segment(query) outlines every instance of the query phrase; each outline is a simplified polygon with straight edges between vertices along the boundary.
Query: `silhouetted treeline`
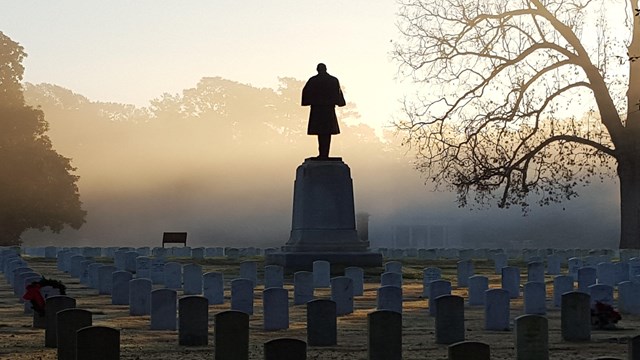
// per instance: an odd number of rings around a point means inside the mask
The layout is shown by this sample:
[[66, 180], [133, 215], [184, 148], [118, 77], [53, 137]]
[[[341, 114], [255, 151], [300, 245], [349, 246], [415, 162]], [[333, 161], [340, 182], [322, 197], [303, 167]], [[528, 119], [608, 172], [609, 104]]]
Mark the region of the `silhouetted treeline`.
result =
[[[24, 235], [27, 243], [153, 246], [159, 244], [162, 231], [188, 231], [191, 245], [280, 246], [287, 240], [290, 227], [293, 182], [296, 168], [305, 158], [316, 154], [316, 138], [306, 135], [308, 108], [300, 107], [300, 94], [304, 81], [282, 77], [278, 89], [260, 88], [216, 77], [203, 79], [193, 88], [178, 94], [166, 94], [151, 101], [148, 107], [93, 101], [62, 87], [48, 84], [26, 84], [25, 96], [29, 104], [42, 107], [50, 126], [49, 134], [56, 150], [70, 158], [78, 169], [80, 194], [88, 214], [85, 226], [78, 231], [64, 231], [62, 235], [33, 232]], [[333, 139], [331, 156], [342, 156], [353, 172], [356, 210], [371, 213], [370, 238], [374, 246], [388, 246], [395, 224], [443, 224], [452, 228], [451, 235], [464, 246], [500, 245], [513, 242], [538, 241], [540, 246], [558, 246], [557, 238], [570, 239], [581, 245], [591, 242], [598, 247], [616, 244], [617, 219], [598, 218], [599, 209], [616, 207], [610, 187], [600, 186], [598, 192], [607, 191], [604, 195], [584, 193], [582, 198], [563, 205], [570, 210], [553, 207], [522, 217], [518, 210], [471, 211], [456, 208], [454, 194], [431, 192], [412, 168], [411, 159], [390, 132], [380, 136], [360, 118], [354, 103], [338, 110], [342, 133]]]

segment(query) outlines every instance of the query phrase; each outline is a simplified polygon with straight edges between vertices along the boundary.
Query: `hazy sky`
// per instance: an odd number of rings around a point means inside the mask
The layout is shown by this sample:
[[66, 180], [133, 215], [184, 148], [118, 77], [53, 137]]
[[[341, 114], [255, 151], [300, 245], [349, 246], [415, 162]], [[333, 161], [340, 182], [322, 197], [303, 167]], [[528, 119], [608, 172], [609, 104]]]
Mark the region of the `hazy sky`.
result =
[[147, 105], [149, 101], [165, 92], [174, 93], [194, 86], [201, 77], [218, 76], [260, 87], [276, 87], [278, 77], [287, 76], [305, 79], [315, 74], [315, 67], [318, 62], [326, 62], [329, 73], [338, 77], [347, 93], [347, 101], [355, 102], [362, 116], [362, 121], [375, 126], [388, 122], [391, 113], [397, 109], [401, 94], [394, 80], [397, 67], [390, 59], [391, 41], [397, 39], [396, 20], [397, 3], [393, 0], [306, 1], [296, 0], [205, 0], [173, 1], [157, 0], [3, 1], [0, 16], [0, 30], [25, 47], [27, 52], [25, 81], [36, 83], [45, 82], [57, 84], [95, 100]]

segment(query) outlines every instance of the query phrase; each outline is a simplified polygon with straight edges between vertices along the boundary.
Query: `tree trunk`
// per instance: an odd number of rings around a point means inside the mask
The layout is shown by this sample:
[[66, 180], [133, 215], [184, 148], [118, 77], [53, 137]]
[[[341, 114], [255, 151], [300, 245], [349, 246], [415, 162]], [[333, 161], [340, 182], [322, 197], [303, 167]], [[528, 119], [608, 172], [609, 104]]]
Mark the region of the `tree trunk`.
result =
[[621, 222], [620, 243], [619, 247], [622, 249], [640, 249], [640, 153], [634, 150], [635, 146], [633, 146], [631, 151], [627, 151], [627, 154], [621, 154], [618, 157], [618, 173], [620, 184]]

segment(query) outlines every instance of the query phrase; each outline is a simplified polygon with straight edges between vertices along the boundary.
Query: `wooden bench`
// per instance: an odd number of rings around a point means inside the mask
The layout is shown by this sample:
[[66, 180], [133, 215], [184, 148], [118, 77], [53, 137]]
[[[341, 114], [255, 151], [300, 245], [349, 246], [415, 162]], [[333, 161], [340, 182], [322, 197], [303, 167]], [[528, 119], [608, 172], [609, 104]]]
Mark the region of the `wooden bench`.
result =
[[186, 247], [187, 236], [187, 232], [165, 232], [163, 233], [162, 244], [163, 249], [167, 243], [181, 243]]

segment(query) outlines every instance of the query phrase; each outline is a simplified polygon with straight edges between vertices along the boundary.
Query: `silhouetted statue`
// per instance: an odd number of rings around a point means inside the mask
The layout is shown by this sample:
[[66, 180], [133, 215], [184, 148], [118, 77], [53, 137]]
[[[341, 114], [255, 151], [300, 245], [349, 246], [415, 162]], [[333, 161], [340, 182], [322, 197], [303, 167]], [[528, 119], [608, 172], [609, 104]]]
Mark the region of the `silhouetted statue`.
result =
[[318, 74], [310, 78], [305, 85], [302, 92], [302, 106], [311, 106], [307, 133], [310, 135], [318, 135], [319, 154], [318, 159], [325, 159], [329, 157], [329, 153], [331, 140], [331, 135], [340, 133], [340, 131], [335, 110], [336, 105], [341, 107], [346, 105], [346, 103], [337, 78], [328, 74], [326, 64], [320, 63], [317, 67]]

